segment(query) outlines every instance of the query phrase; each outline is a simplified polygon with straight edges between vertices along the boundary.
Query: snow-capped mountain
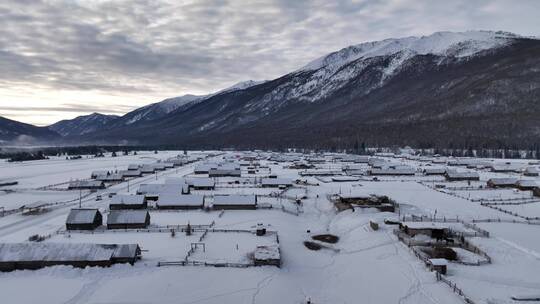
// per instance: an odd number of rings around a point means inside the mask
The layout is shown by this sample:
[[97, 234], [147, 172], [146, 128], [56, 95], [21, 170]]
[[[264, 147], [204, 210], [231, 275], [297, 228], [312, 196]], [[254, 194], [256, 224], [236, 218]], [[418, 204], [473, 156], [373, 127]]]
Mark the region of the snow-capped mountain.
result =
[[63, 120], [49, 126], [48, 128], [53, 131], [54, 131], [63, 136], [78, 136], [93, 132], [100, 130], [104, 126], [112, 121], [116, 120], [120, 116], [112, 115], [106, 115], [98, 113], [94, 113], [87, 115], [79, 116], [73, 119], [67, 120]]
[[123, 125], [88, 134], [88, 141], [178, 144], [195, 147], [207, 146], [214, 147], [234, 145], [246, 147], [288, 147], [296, 145], [306, 147], [349, 147], [360, 140], [374, 145], [406, 144], [416, 146], [457, 146], [478, 145], [491, 146], [510, 145], [521, 146], [540, 141], [537, 119], [540, 115], [540, 105], [537, 101], [540, 95], [540, 40], [502, 32], [473, 31], [464, 33], [441, 32], [423, 37], [410, 37], [358, 44], [321, 57], [299, 69], [274, 80], [237, 86], [233, 89], [191, 99], [156, 119], [141, 120], [129, 125]]
[[175, 111], [180, 108], [184, 109], [190, 106], [216, 95], [222, 94], [245, 89], [264, 82], [265, 81], [259, 81], [247, 80], [249, 81], [240, 82], [232, 86], [212, 94], [202, 95], [193, 95], [189, 94], [177, 97], [169, 98], [159, 102], [142, 107], [128, 113], [111, 123], [108, 127], [122, 127], [154, 120], [161, 118]]

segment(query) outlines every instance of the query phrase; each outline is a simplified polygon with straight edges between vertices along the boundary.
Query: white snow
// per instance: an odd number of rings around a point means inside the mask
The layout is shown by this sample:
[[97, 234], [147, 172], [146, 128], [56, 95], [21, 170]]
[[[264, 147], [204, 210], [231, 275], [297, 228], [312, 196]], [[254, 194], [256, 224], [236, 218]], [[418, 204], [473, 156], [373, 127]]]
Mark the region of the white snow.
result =
[[[329, 177], [322, 182], [317, 177], [299, 176], [300, 170], [288, 169], [289, 161], [277, 164], [266, 159], [270, 154], [261, 152], [261, 164], [269, 167], [268, 172], [288, 180], [305, 179], [310, 185], [295, 185], [278, 197], [279, 189], [258, 188], [251, 181], [267, 177], [262, 174], [248, 178], [215, 178], [216, 190], [200, 190], [191, 192], [211, 197], [216, 194], [245, 195], [258, 195], [258, 203], [271, 202], [272, 209], [212, 211], [194, 210], [166, 211], [150, 210], [152, 231], [112, 231], [100, 229], [94, 232], [64, 232], [65, 222], [71, 208], [78, 205], [79, 191], [38, 190], [34, 188], [86, 177], [95, 170], [123, 169], [133, 163], [151, 163], [180, 152], [141, 153], [137, 156], [96, 159], [84, 158], [78, 162], [55, 159], [24, 163], [1, 163], [2, 178], [19, 180], [20, 184], [12, 187], [18, 191], [0, 195], [0, 205], [20, 207], [21, 201], [52, 201], [76, 199], [71, 205], [61, 205], [43, 214], [29, 216], [18, 213], [0, 217], [0, 243], [25, 243], [30, 235], [53, 235], [42, 244], [140, 244], [143, 258], [133, 266], [117, 265], [107, 268], [75, 269], [71, 267], [57, 266], [34, 271], [17, 271], [0, 274], [0, 293], [5, 303], [295, 303], [305, 303], [309, 297], [313, 303], [426, 303], [455, 304], [463, 302], [448, 286], [436, 281], [436, 276], [391, 232], [397, 226], [384, 224], [385, 219], [397, 220], [404, 215], [425, 215], [464, 220], [498, 219], [502, 222], [476, 223], [479, 227], [490, 232], [491, 236], [468, 239], [492, 257], [492, 264], [472, 266], [449, 262], [447, 276], [477, 303], [512, 303], [511, 295], [532, 295], [540, 293], [540, 241], [540, 225], [516, 223], [523, 219], [484, 206], [467, 198], [467, 192], [477, 198], [517, 198], [506, 190], [466, 190], [439, 192], [424, 176], [398, 177], [389, 176], [378, 182], [361, 180], [334, 181]], [[195, 243], [205, 243], [205, 252], [200, 244], [187, 260], [207, 262], [249, 263], [258, 246], [275, 246], [273, 235], [259, 236], [247, 231], [209, 232], [203, 237], [203, 229], [194, 231], [191, 236], [182, 231], [172, 235], [169, 228], [189, 223], [194, 227], [210, 227], [217, 230], [254, 230], [260, 224], [279, 235], [279, 249], [283, 267], [224, 268], [199, 266], [179, 266], [157, 267], [159, 261], [182, 261]], [[163, 184], [167, 180], [191, 180], [196, 163], [130, 180], [130, 187], [124, 182], [82, 198], [82, 208], [98, 208], [106, 217], [111, 200], [106, 193], [134, 194], [141, 183]], [[354, 195], [387, 195], [400, 204], [400, 214], [371, 210], [347, 210], [338, 213], [329, 199], [331, 194]], [[328, 232], [339, 237], [339, 242], [319, 251], [310, 251], [302, 244], [314, 235]], [[514, 177], [516, 173], [494, 173], [474, 168], [482, 180], [472, 185], [483, 185], [490, 177]], [[204, 161], [220, 163], [226, 159], [236, 159], [249, 153], [228, 152]], [[458, 256], [469, 263], [481, 259], [479, 255], [457, 249]], [[424, 167], [421, 161], [391, 159], [391, 163], [401, 163], [416, 169]], [[434, 224], [469, 233], [473, 231], [459, 223]], [[324, 168], [343, 167], [342, 163], [325, 155]], [[298, 216], [283, 210], [293, 210], [295, 197], [302, 197]], [[518, 211], [524, 215], [535, 214], [534, 203]], [[467, 186], [466, 182], [436, 182], [450, 187]], [[380, 224], [377, 232], [370, 228], [370, 220]], [[305, 158], [300, 155], [282, 155], [286, 159]], [[431, 226], [430, 222], [411, 225]], [[96, 195], [102, 195], [104, 200], [96, 201]]]

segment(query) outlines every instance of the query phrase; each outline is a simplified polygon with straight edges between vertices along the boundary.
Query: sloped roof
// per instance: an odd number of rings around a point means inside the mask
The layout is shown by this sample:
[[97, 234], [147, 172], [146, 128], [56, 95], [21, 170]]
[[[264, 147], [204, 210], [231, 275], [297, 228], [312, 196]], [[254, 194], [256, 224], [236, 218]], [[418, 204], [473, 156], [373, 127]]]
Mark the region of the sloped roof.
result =
[[133, 224], [144, 223], [148, 214], [148, 212], [144, 210], [112, 210], [108, 215], [107, 220], [107, 224]]
[[112, 197], [111, 204], [115, 204], [134, 205], [140, 205], [144, 203], [145, 197], [144, 195], [133, 195], [119, 194]]
[[214, 205], [255, 205], [256, 203], [256, 195], [215, 195], [214, 198]]
[[117, 246], [115, 245], [88, 244], [84, 243], [52, 243], [44, 242], [34, 243], [8, 243], [0, 244], [0, 262], [45, 261], [103, 261], [110, 260]]
[[202, 206], [204, 203], [204, 195], [181, 195], [170, 193], [164, 193], [160, 194], [158, 200], [156, 204], [159, 206]]
[[93, 223], [95, 217], [97, 213], [99, 213], [98, 209], [86, 209], [82, 208], [80, 209], [71, 209], [66, 221], [67, 224], [82, 224]]

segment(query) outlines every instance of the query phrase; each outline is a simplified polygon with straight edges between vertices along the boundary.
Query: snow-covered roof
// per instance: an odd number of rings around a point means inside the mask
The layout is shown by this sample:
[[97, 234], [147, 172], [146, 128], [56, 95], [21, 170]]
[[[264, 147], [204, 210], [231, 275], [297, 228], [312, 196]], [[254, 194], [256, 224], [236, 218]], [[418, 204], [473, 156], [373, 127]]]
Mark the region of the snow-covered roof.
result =
[[139, 205], [143, 204], [145, 200], [145, 196], [143, 195], [133, 195], [119, 194], [114, 196], [113, 196], [111, 200], [111, 204], [135, 205]]
[[138, 170], [140, 167], [140, 165], [136, 164], [129, 164], [128, 166], [128, 170]]
[[335, 176], [331, 178], [332, 181], [337, 182], [345, 182], [354, 181], [358, 181], [359, 179], [358, 177], [348, 176]]
[[257, 246], [256, 250], [254, 252], [254, 259], [257, 260], [275, 260], [280, 259], [280, 255], [279, 246], [277, 245], [268, 245], [266, 246]]
[[95, 217], [97, 213], [99, 213], [98, 209], [90, 209], [82, 208], [80, 209], [71, 209], [66, 221], [67, 224], [82, 224], [93, 223]]
[[0, 262], [7, 262], [42, 261], [106, 261], [111, 259], [116, 248], [115, 245], [86, 244], [84, 243], [53, 243], [43, 242], [37, 243], [8, 243], [0, 244]]
[[292, 181], [291, 179], [283, 178], [263, 178], [261, 182], [263, 186], [264, 185], [275, 185], [273, 186], [280, 185], [292, 185]]
[[153, 195], [165, 192], [180, 192], [182, 188], [181, 187], [180, 185], [176, 184], [141, 184], [138, 189], [137, 192], [139, 194], [153, 194]]
[[107, 224], [127, 224], [144, 223], [148, 214], [148, 212], [144, 210], [112, 210], [108, 215], [107, 220]]
[[431, 265], [436, 266], [446, 266], [448, 265], [448, 261], [446, 259], [440, 258], [433, 258], [428, 260]]
[[165, 193], [159, 195], [158, 201], [155, 203], [159, 206], [204, 206], [204, 195], [180, 195], [169, 193]]
[[118, 173], [124, 177], [128, 177], [139, 176], [143, 173], [138, 169], [134, 169], [136, 170], [122, 170]]
[[197, 178], [189, 178], [187, 181], [189, 185], [196, 187], [214, 187], [215, 185], [215, 181], [211, 178], [205, 178], [203, 177], [199, 178], [195, 177]]
[[535, 180], [520, 180], [516, 182], [516, 185], [522, 187], [540, 187], [540, 182]]
[[215, 195], [214, 198], [214, 205], [256, 205], [256, 195]]
[[70, 182], [68, 188], [95, 188], [102, 187], [103, 183], [102, 181], [92, 180], [76, 180], [78, 181], [74, 181]]
[[462, 171], [448, 170], [447, 169], [446, 174], [449, 178], [473, 178], [477, 179], [479, 178], [479, 174], [477, 172], [467, 171]]
[[21, 262], [44, 261], [53, 261], [57, 262], [64, 261], [107, 261], [113, 258], [123, 258], [136, 256], [137, 252], [138, 244], [100, 244], [78, 243], [67, 243], [33, 242], [31, 243], [0, 243], [0, 262]]
[[415, 170], [414, 168], [405, 168], [401, 167], [403, 168], [393, 168], [373, 169], [369, 170], [370, 175], [414, 175], [416, 171]]

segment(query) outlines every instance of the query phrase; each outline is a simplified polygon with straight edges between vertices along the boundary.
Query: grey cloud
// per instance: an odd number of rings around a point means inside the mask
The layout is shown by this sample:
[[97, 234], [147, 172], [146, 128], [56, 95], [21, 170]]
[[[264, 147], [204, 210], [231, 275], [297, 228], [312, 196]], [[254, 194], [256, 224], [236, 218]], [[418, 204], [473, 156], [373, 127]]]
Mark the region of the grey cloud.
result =
[[254, 79], [270, 79], [296, 69], [317, 57], [355, 43], [392, 37], [429, 34], [434, 31], [480, 29], [506, 30], [528, 35], [540, 35], [540, 1], [525, 0], [516, 5], [513, 1], [495, 0], [458, 0], [452, 1], [406, 0], [308, 1], [268, 0], [247, 1], [239, 0], [200, 0], [191, 2], [138, 0], [132, 1], [30, 1], [8, 0], [0, 2], [0, 87], [9, 88], [13, 83], [52, 89], [100, 91], [113, 94], [132, 93], [158, 95], [162, 91], [183, 93], [214, 91], [241, 80]]

